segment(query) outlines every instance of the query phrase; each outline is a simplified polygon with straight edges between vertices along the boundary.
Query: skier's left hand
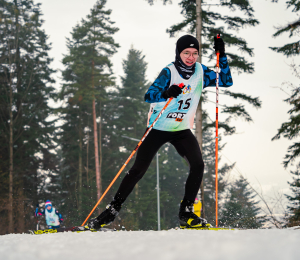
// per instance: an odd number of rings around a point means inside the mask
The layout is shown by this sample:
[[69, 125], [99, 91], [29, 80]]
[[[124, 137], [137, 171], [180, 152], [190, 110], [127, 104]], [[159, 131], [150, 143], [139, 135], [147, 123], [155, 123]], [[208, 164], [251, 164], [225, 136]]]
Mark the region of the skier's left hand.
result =
[[214, 44], [213, 49], [214, 47], [216, 53], [218, 50], [220, 54], [220, 58], [221, 57], [225, 55], [225, 51], [224, 40], [223, 42], [222, 38], [220, 38], [214, 37]]
[[60, 225], [63, 221], [63, 219], [58, 220], [60, 221]]

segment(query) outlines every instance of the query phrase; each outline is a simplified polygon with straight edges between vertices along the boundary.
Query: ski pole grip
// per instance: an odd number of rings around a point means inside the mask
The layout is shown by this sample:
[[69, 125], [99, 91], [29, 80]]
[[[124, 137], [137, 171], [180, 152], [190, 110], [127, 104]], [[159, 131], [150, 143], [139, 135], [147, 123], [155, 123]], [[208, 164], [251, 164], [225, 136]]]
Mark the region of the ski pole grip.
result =
[[[216, 67], [219, 67], [219, 58], [220, 52], [218, 51], [216, 52], [217, 58]], [[220, 34], [217, 34], [217, 39], [220, 39]]]
[[[217, 35], [217, 39], [220, 39], [221, 38], [219, 32]], [[218, 57], [220, 53], [220, 51], [217, 51], [216, 53], [219, 60], [219, 57]]]
[[[217, 34], [217, 39], [220, 39], [220, 34]], [[217, 51], [216, 54], [217, 52], [217, 57], [220, 52], [218, 51]]]

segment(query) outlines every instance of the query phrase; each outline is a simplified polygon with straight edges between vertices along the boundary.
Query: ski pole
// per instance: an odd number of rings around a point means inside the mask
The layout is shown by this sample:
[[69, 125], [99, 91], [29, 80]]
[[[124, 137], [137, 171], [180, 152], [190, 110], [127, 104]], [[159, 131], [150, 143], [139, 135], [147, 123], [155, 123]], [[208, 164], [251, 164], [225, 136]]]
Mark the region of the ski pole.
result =
[[[90, 213], [82, 224], [81, 226], [85, 226], [84, 225], [90, 217], [99, 204], [102, 200], [108, 191], [114, 183], [128, 163], [133, 156], [136, 152], [149, 133], [155, 124], [161, 116], [164, 111], [173, 99], [173, 97], [171, 97], [167, 102], [158, 115], [154, 121], [148, 129], [138, 144], [129, 157], [123, 165], [117, 174], [107, 188], [98, 201]], [[183, 88], [184, 84], [182, 83], [180, 83], [178, 87]]]
[[[216, 68], [216, 129], [215, 148], [215, 192], [216, 206], [215, 204], [216, 210], [216, 227], [218, 227], [218, 105], [219, 97], [218, 99], [219, 93], [219, 57], [220, 53], [218, 50], [216, 53], [217, 57]], [[220, 38], [220, 36], [218, 33], [217, 38]]]

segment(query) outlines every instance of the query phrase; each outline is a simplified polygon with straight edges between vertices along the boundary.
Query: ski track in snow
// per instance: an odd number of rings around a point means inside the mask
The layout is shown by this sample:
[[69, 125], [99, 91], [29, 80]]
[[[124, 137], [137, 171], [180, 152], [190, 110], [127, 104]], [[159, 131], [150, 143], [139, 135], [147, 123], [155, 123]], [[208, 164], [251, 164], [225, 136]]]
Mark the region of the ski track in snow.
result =
[[75, 260], [79, 259], [98, 260], [114, 260], [118, 259], [127, 260], [134, 260], [138, 259], [145, 260], [170, 260], [201, 259], [209, 260], [213, 259], [228, 260], [242, 260], [279, 259], [281, 260], [300, 259], [300, 229], [296, 230], [288, 229], [281, 230], [275, 229], [267, 230], [241, 230], [227, 231], [183, 230], [155, 231], [135, 231], [103, 232], [59, 233], [38, 235], [22, 234], [12, 234], [0, 236], [0, 259], [5, 260], [9, 259], [18, 260], [68, 259]]

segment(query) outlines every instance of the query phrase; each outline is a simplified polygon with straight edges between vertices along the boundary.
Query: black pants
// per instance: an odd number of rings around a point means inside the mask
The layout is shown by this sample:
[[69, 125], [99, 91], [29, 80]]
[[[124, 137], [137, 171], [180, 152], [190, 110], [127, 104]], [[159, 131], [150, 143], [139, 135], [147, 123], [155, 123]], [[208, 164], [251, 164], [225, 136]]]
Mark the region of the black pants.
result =
[[134, 164], [123, 179], [117, 192], [114, 200], [121, 200], [122, 204], [132, 191], [136, 183], [143, 177], [156, 153], [163, 144], [170, 142], [175, 147], [177, 151], [188, 163], [190, 168], [190, 172], [186, 182], [184, 199], [186, 199], [194, 201], [201, 184], [204, 170], [204, 164], [198, 143], [194, 135], [189, 129], [175, 132], [169, 132], [152, 129], [139, 148], [137, 154]]

